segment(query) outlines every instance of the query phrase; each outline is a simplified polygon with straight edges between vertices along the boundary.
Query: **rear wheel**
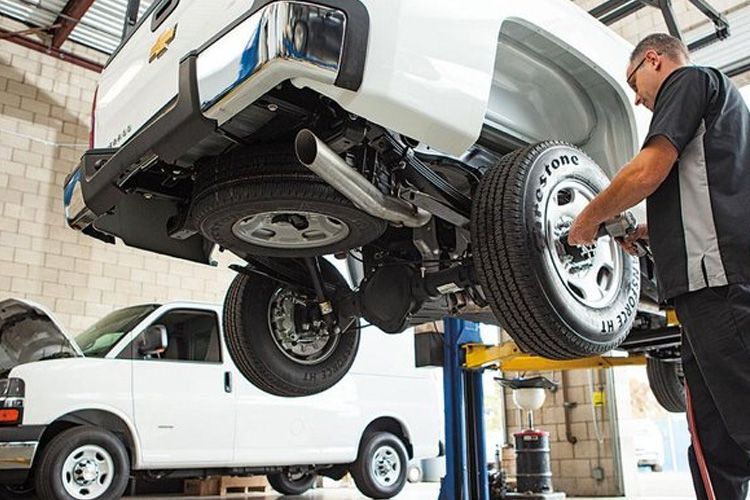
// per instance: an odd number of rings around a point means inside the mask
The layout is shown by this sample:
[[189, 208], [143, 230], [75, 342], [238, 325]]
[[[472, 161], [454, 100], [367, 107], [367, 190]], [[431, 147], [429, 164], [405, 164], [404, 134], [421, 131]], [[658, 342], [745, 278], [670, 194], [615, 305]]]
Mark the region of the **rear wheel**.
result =
[[[224, 326], [228, 349], [239, 369], [250, 382], [266, 392], [281, 396], [304, 396], [318, 393], [334, 385], [347, 373], [355, 358], [359, 343], [359, 329], [356, 323], [340, 333], [331, 332], [324, 318], [320, 316], [315, 294], [307, 294], [259, 274], [237, 274], [227, 293], [224, 306]], [[343, 276], [329, 262], [320, 259], [321, 269], [325, 282], [337, 284], [337, 289], [345, 293], [349, 289]]]
[[686, 411], [684, 376], [680, 360], [664, 360], [656, 358], [647, 358], [647, 374], [650, 387], [658, 403], [666, 410], [673, 413], [682, 413]]
[[271, 474], [266, 476], [269, 483], [276, 491], [285, 495], [300, 495], [313, 487], [315, 480], [315, 475], [308, 472], [298, 472], [285, 471], [277, 473]]
[[390, 498], [398, 494], [404, 487], [407, 476], [407, 454], [404, 445], [398, 437], [388, 432], [376, 432], [366, 434], [362, 439], [357, 460], [351, 465], [350, 472], [360, 492], [366, 496], [376, 499]]
[[196, 178], [191, 215], [195, 227], [209, 240], [240, 255], [264, 255], [283, 257], [319, 256], [359, 247], [381, 236], [387, 226], [385, 221], [375, 218], [358, 209], [346, 198], [299, 163], [291, 149], [279, 146], [260, 148], [240, 149], [200, 167]]
[[628, 256], [610, 236], [600, 238], [594, 246], [581, 249], [568, 247], [565, 235], [576, 216], [608, 183], [607, 177], [591, 159], [578, 149], [565, 143], [543, 142], [507, 155], [481, 179], [472, 206], [472, 249], [479, 282], [497, 319], [524, 351], [552, 359], [567, 359], [602, 353], [617, 347], [625, 338], [635, 317], [640, 291], [640, 276], [637, 258]]

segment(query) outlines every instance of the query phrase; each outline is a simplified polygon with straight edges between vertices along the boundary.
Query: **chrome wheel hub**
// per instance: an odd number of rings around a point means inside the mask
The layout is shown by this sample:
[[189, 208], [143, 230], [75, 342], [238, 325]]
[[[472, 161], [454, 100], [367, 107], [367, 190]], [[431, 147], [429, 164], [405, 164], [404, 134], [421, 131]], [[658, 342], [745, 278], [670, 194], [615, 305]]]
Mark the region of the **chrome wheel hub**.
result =
[[378, 448], [374, 454], [371, 466], [372, 475], [376, 482], [382, 486], [389, 487], [397, 482], [401, 471], [401, 461], [399, 456], [395, 449], [390, 446], [385, 445]]
[[62, 484], [69, 495], [79, 500], [97, 498], [106, 492], [114, 478], [114, 462], [110, 454], [104, 448], [94, 445], [84, 445], [74, 450], [64, 461], [62, 469]]
[[306, 311], [309, 303], [305, 298], [287, 289], [282, 288], [276, 291], [272, 297], [268, 309], [268, 318], [269, 328], [276, 345], [285, 356], [299, 364], [310, 365], [318, 364], [328, 358], [334, 351], [339, 339], [338, 335], [330, 334], [326, 323], [323, 319], [310, 319], [301, 311]]
[[350, 232], [349, 226], [337, 218], [319, 213], [300, 211], [296, 212], [278, 211], [269, 211], [246, 217], [235, 223], [232, 228], [233, 235], [244, 241], [259, 246], [273, 248], [313, 248], [327, 246], [338, 242], [346, 238]]
[[557, 184], [549, 197], [544, 212], [545, 230], [547, 241], [545, 259], [548, 266], [554, 269], [558, 278], [562, 283], [569, 294], [587, 307], [596, 308], [603, 308], [613, 303], [618, 294], [623, 272], [623, 260], [622, 251], [616, 241], [608, 235], [600, 238], [592, 245], [583, 247], [568, 247], [562, 241], [576, 217], [596, 195], [593, 189], [581, 180], [571, 178], [564, 180]]

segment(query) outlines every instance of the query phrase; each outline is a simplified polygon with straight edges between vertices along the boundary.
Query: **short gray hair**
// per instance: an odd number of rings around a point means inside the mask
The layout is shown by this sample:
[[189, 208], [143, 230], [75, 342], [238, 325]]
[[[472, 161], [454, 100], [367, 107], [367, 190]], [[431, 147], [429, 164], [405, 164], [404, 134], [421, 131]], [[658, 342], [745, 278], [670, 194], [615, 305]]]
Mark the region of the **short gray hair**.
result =
[[654, 50], [659, 53], [665, 55], [671, 59], [677, 61], [684, 60], [689, 61], [689, 53], [687, 47], [680, 39], [665, 33], [656, 33], [647, 36], [638, 43], [632, 53], [629, 61], [632, 63], [639, 59], [649, 50]]

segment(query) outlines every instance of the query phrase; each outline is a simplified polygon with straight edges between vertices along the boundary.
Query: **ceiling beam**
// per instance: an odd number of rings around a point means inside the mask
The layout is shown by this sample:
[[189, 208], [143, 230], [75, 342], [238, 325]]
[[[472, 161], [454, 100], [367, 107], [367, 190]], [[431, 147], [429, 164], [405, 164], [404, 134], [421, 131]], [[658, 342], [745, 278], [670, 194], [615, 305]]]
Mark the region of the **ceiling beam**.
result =
[[43, 43], [7, 30], [0, 28], [0, 40], [5, 41], [12, 42], [33, 50], [46, 54], [50, 56], [99, 73], [103, 70], [103, 65], [57, 48], [47, 46]]
[[94, 0], [69, 0], [54, 23], [55, 24], [60, 24], [61, 26], [55, 30], [52, 41], [52, 48], [59, 49], [69, 36], [77, 24], [94, 2]]

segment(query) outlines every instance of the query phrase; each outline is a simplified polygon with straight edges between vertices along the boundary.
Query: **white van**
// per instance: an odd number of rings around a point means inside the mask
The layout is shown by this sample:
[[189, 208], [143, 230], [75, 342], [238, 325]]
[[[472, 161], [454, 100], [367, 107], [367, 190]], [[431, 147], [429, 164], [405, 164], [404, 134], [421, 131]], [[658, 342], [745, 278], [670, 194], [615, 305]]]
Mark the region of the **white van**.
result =
[[437, 456], [442, 435], [440, 389], [430, 369], [414, 369], [413, 335], [389, 336], [372, 327], [362, 332], [358, 358], [349, 374], [332, 388], [313, 396], [294, 398], [272, 396], [258, 389], [242, 376], [224, 344], [221, 306], [182, 302], [139, 305], [113, 311], [80, 334], [70, 337], [41, 305], [14, 299], [0, 301], [0, 478], [6, 496], [35, 487], [40, 498], [75, 499], [117, 498], [124, 493], [130, 475], [157, 477], [201, 477], [214, 474], [266, 474], [273, 488], [284, 494], [299, 494], [311, 487], [316, 473], [338, 479], [350, 471], [361, 493], [374, 498], [390, 498], [405, 485], [407, 460]]

